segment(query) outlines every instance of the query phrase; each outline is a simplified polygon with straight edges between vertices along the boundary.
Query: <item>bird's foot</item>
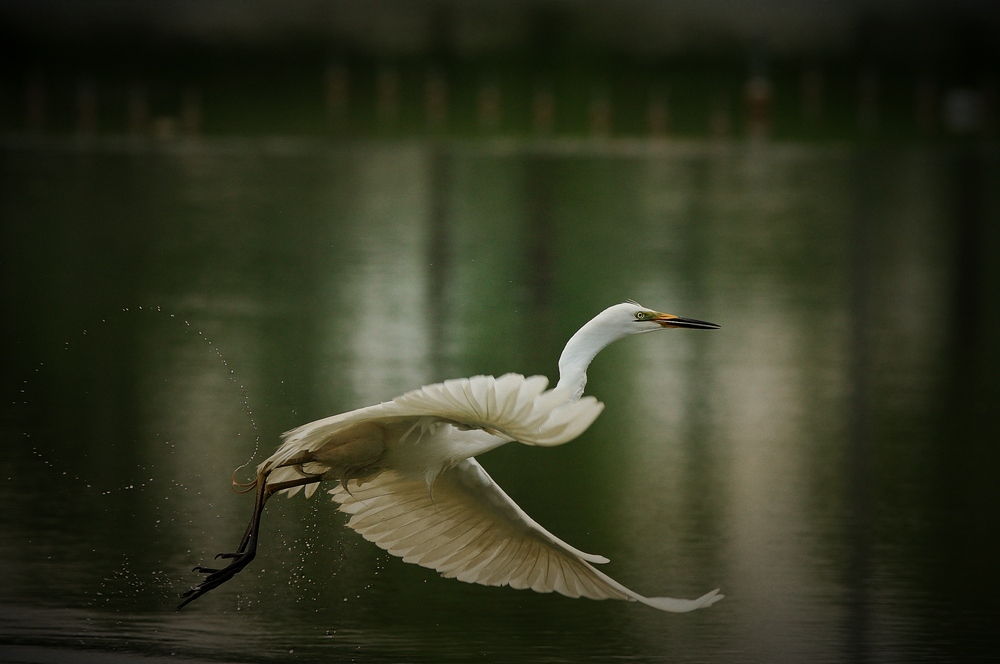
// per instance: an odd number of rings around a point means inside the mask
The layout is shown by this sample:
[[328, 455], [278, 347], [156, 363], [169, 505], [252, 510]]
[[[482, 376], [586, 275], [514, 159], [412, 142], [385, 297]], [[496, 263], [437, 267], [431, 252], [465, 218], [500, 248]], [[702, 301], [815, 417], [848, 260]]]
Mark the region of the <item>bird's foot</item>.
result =
[[251, 550], [240, 554], [219, 554], [234, 559], [231, 563], [225, 567], [220, 569], [197, 566], [192, 570], [207, 575], [199, 585], [191, 588], [180, 596], [184, 599], [177, 607], [178, 611], [187, 604], [231, 579], [254, 559], [255, 551]]
[[240, 557], [246, 555], [244, 551], [239, 551], [235, 552], [228, 552], [218, 554], [213, 558], [218, 559], [235, 559]]
[[257, 492], [255, 510], [241, 542], [236, 551], [217, 554], [216, 559], [231, 559], [230, 563], [222, 568], [213, 568], [201, 566], [194, 567], [194, 571], [206, 574], [201, 583], [182, 594], [183, 601], [176, 607], [179, 610], [199, 597], [228, 581], [254, 560], [256, 554], [257, 540], [261, 515], [265, 504], [272, 494], [285, 489], [321, 481], [322, 476], [308, 477], [267, 485], [267, 473], [260, 474], [256, 482]]
[[199, 565], [192, 568], [192, 571], [207, 574], [213, 574], [222, 570], [215, 568], [210, 568]]

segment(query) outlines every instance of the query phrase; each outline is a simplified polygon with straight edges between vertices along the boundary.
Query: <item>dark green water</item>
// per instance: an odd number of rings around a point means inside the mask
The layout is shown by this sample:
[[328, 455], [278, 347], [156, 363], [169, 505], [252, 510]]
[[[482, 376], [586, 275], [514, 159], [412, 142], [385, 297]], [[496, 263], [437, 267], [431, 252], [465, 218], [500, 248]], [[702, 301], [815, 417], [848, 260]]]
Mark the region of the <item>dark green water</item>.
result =
[[[117, 661], [152, 658], [236, 661], [513, 662], [828, 662], [989, 660], [1000, 652], [998, 380], [1000, 164], [994, 152], [715, 143], [569, 142], [370, 142], [345, 145], [259, 140], [166, 144], [5, 141], [0, 148], [3, 389], [0, 474], [0, 661]], [[588, 389], [608, 406], [588, 433], [552, 450], [511, 444], [481, 458], [488, 471], [533, 518], [573, 545], [611, 558], [608, 573], [643, 594], [693, 597], [720, 586], [727, 598], [708, 610], [672, 616], [635, 604], [578, 600], [462, 584], [392, 558], [351, 531], [326, 498], [273, 500], [265, 514], [262, 548], [254, 564], [230, 583], [176, 614], [177, 596], [198, 579], [189, 569], [239, 541], [253, 501], [229, 490], [232, 469], [267, 457], [282, 431], [309, 420], [387, 399], [415, 386], [455, 376], [513, 371], [555, 376], [558, 351], [574, 330], [602, 308], [630, 297], [653, 308], [721, 323], [720, 332], [675, 331], [622, 341], [603, 352], [592, 367]]]

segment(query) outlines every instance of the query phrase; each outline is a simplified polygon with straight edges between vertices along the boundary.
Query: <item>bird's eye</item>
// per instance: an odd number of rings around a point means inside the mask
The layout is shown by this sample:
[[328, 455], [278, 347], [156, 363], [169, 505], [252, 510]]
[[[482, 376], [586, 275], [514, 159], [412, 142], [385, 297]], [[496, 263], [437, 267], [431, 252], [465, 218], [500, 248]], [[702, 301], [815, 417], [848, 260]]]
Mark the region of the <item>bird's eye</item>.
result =
[[644, 312], [640, 311], [635, 313], [635, 316], [636, 320], [644, 320], [647, 316], [648, 315]]

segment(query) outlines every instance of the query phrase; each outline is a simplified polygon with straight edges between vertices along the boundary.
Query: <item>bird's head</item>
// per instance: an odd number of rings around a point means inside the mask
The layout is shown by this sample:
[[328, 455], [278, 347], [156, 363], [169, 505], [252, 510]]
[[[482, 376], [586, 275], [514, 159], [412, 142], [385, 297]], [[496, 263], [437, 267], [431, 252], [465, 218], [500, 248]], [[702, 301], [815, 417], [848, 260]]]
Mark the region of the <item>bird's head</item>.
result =
[[632, 301], [629, 301], [606, 308], [577, 331], [566, 344], [559, 361], [560, 379], [555, 389], [570, 393], [572, 399], [579, 399], [585, 389], [587, 368], [598, 352], [609, 344], [625, 337], [669, 328], [718, 329], [719, 325], [708, 322], [655, 311]]
[[703, 329], [711, 330], [720, 328], [718, 324], [656, 311], [643, 306], [633, 301], [629, 301], [609, 308], [606, 312], [612, 315], [619, 325], [629, 334], [637, 334], [672, 328]]

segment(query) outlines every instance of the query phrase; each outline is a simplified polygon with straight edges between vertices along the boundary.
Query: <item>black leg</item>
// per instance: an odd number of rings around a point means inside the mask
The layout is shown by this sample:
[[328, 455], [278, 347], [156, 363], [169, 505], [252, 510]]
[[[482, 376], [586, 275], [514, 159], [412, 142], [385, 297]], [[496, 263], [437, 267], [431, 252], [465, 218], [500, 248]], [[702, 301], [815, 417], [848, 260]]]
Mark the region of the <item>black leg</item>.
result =
[[199, 597], [229, 580], [255, 559], [260, 522], [264, 506], [271, 495], [284, 489], [322, 481], [322, 476], [313, 476], [267, 485], [266, 476], [260, 476], [258, 480], [254, 513], [236, 552], [218, 554], [216, 558], [233, 559], [226, 567], [218, 569], [198, 566], [193, 570], [207, 575], [200, 584], [182, 594], [183, 601], [177, 606], [177, 611]]

